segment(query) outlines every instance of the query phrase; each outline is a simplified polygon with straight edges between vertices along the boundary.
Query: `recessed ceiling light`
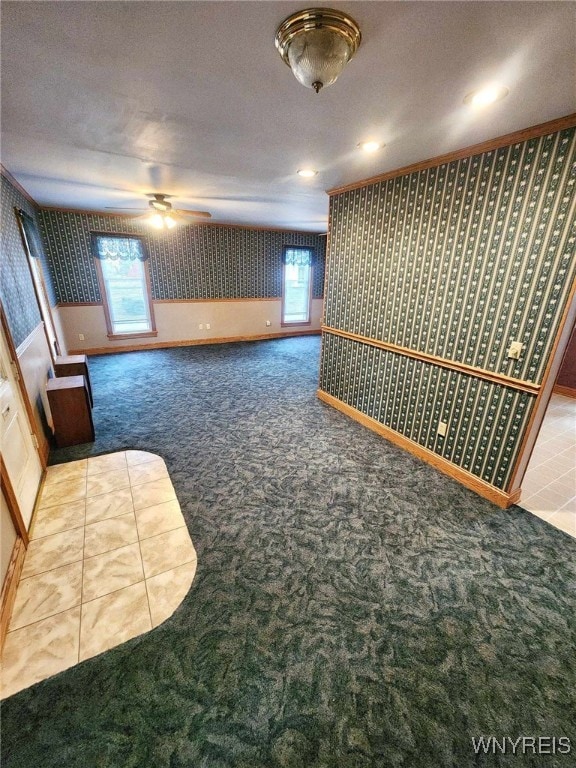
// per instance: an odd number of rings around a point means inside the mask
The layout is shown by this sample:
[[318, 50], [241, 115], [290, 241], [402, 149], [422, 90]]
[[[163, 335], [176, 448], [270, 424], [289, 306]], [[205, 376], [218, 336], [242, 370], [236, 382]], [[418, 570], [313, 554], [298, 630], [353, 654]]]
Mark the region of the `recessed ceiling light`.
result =
[[469, 104], [474, 107], [483, 107], [503, 98], [508, 95], [509, 91], [505, 86], [491, 84], [482, 88], [472, 92], [465, 97], [464, 103]]
[[316, 170], [312, 169], [299, 169], [297, 172], [299, 176], [306, 178], [310, 178], [314, 176], [318, 173]]
[[366, 141], [360, 142], [357, 146], [365, 152], [368, 153], [373, 153], [377, 151], [385, 145], [373, 140]]

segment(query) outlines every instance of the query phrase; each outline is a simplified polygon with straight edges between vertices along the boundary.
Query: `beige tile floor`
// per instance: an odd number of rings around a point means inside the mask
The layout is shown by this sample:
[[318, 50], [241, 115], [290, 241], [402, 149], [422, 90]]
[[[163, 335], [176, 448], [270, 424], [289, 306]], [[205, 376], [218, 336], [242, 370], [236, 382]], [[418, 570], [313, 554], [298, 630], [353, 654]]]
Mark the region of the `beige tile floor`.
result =
[[576, 537], [576, 399], [554, 394], [550, 401], [522, 486], [521, 506], [572, 536]]
[[197, 557], [164, 462], [158, 455], [140, 451], [126, 451], [49, 467], [30, 534], [30, 542], [2, 655], [0, 699], [7, 696], [156, 627], [174, 612], [189, 590], [196, 571]]

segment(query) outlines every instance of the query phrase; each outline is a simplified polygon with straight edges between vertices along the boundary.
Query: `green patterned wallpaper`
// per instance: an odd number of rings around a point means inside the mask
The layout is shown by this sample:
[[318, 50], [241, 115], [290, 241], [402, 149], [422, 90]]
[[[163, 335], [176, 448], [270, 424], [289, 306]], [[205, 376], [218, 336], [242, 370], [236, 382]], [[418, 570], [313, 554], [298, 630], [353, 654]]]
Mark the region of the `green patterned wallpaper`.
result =
[[[24, 209], [34, 220], [36, 216], [35, 208], [22, 193], [11, 184], [9, 180], [1, 175], [0, 276], [0, 297], [3, 304], [11, 334], [15, 345], [19, 346], [40, 323], [41, 319], [33, 284], [14, 208]], [[50, 275], [44, 266], [44, 276], [48, 291], [51, 293], [51, 284]]]
[[[570, 129], [332, 196], [330, 210], [330, 245], [325, 302], [325, 322], [327, 326], [537, 384], [541, 382], [557, 327], [576, 273], [576, 130]], [[325, 333], [321, 367], [321, 389], [501, 489], [506, 489], [517, 451], [536, 397], [414, 359]], [[525, 345], [519, 362], [507, 359], [507, 349], [514, 339]], [[449, 432], [445, 439], [437, 436], [438, 421], [449, 421]]]
[[153, 299], [269, 298], [281, 296], [282, 274], [282, 249], [284, 245], [308, 245], [316, 248], [317, 260], [314, 270], [314, 298], [323, 296], [325, 238], [313, 234], [199, 224], [179, 227], [171, 232], [151, 233], [150, 227], [141, 221], [105, 215], [73, 213], [43, 210], [40, 214], [41, 227], [54, 272], [57, 295], [60, 302], [92, 302], [101, 300], [98, 283], [90, 247], [90, 231], [118, 232], [143, 235], [150, 257], [150, 267]]

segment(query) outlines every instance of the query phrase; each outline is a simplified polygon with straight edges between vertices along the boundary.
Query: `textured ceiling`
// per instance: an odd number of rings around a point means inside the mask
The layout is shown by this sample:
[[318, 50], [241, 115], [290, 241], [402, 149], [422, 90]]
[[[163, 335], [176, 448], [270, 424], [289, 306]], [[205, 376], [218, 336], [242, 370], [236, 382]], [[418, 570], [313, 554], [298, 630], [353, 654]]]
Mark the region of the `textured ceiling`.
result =
[[[42, 205], [97, 210], [112, 206], [146, 206], [145, 193], [173, 193], [177, 207], [210, 210], [214, 221], [324, 231], [329, 203], [324, 190], [390, 170], [576, 111], [576, 4], [569, 2], [337, 2], [328, 5], [349, 12], [360, 25], [364, 41], [336, 84], [316, 94], [300, 85], [274, 49], [274, 30], [286, 16], [309, 5], [289, 2], [2, 2], [2, 163], [31, 195]], [[473, 111], [462, 102], [468, 93], [488, 80], [502, 81], [511, 91], [507, 98], [481, 111]], [[369, 136], [387, 144], [377, 155], [363, 155], [355, 145]], [[295, 170], [308, 164], [319, 170], [312, 180], [298, 178]]]

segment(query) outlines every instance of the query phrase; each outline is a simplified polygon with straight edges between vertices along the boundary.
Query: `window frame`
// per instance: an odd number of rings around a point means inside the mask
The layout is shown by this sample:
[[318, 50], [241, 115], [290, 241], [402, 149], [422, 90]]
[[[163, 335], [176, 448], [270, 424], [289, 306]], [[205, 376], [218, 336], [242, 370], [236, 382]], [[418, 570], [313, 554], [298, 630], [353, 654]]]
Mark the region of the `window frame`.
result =
[[[25, 211], [16, 207], [14, 209], [24, 249], [36, 299], [43, 324], [51, 359], [53, 365], [61, 353], [61, 345], [47, 291], [40, 253], [33, 253], [34, 248], [28, 236], [25, 226], [26, 219], [37, 231], [36, 221]], [[41, 235], [37, 230], [38, 240]]]
[[[116, 340], [136, 338], [147, 338], [156, 337], [158, 333], [156, 326], [151, 289], [150, 271], [148, 266], [149, 256], [144, 237], [138, 234], [96, 231], [91, 231], [92, 254], [94, 260], [103, 306], [107, 329], [107, 336], [109, 340]], [[146, 291], [145, 298], [147, 300], [150, 319], [151, 330], [134, 333], [114, 333], [111, 313], [101, 261], [97, 254], [97, 237], [139, 240], [145, 259], [141, 261], [144, 274]]]
[[[287, 327], [310, 326], [312, 322], [313, 277], [314, 263], [316, 254], [315, 250], [312, 246], [298, 245], [284, 245], [282, 253], [282, 290], [281, 313], [281, 327]], [[308, 321], [284, 322], [286, 273], [285, 252], [289, 249], [291, 250], [300, 249], [310, 252], [311, 256], [311, 262], [309, 268], [308, 313]]]

